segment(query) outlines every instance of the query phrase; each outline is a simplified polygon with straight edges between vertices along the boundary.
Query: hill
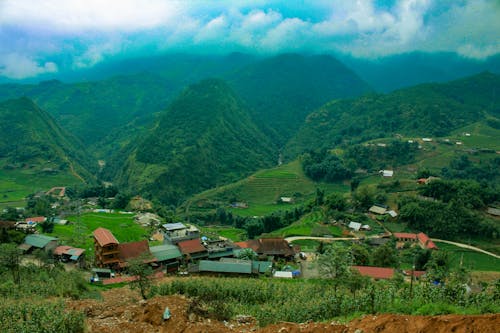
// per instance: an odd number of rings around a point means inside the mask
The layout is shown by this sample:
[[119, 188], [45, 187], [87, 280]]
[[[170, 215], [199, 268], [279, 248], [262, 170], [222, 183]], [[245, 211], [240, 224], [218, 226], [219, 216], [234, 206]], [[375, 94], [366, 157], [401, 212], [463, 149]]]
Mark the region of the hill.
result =
[[[31, 98], [42, 108], [48, 112], [66, 129], [72, 133], [88, 146], [102, 147], [101, 142], [110, 134], [121, 133], [120, 128], [134, 120], [134, 127], [139, 127], [152, 120], [152, 114], [166, 107], [171, 96], [175, 90], [169, 82], [162, 78], [152, 74], [143, 73], [129, 76], [119, 76], [100, 81], [66, 84], [56, 80], [42, 82], [36, 85], [5, 84], [0, 86], [0, 99], [13, 98], [24, 96]], [[116, 141], [117, 137], [113, 135], [112, 140], [106, 140], [109, 142]], [[125, 139], [121, 136], [118, 141]]]
[[391, 136], [397, 134], [404, 136], [430, 137], [447, 135], [457, 129], [481, 120], [487, 121], [492, 127], [498, 127], [500, 114], [500, 76], [490, 73], [482, 73], [475, 76], [443, 84], [425, 84], [405, 89], [399, 90], [389, 94], [375, 94], [353, 99], [331, 101], [310, 115], [295, 137], [288, 143], [285, 151], [288, 157], [292, 157], [305, 150], [325, 147], [330, 148], [342, 142], [361, 142], [371, 139]]
[[282, 54], [253, 63], [227, 76], [227, 79], [237, 92], [248, 105], [257, 124], [264, 130], [272, 136], [276, 143], [281, 145], [295, 133], [308, 114], [328, 101], [337, 98], [345, 98], [358, 96], [371, 90], [367, 83], [336, 59], [329, 55], [307, 56], [296, 54]]
[[1, 201], [19, 201], [35, 190], [47, 190], [53, 186], [65, 186], [72, 183], [78, 183], [94, 179], [90, 171], [94, 166], [82, 145], [69, 133], [58, 125], [50, 115], [38, 107], [34, 102], [27, 98], [11, 99], [0, 104], [0, 130], [2, 134], [2, 139], [0, 143], [0, 162], [1, 174], [0, 191], [3, 197]]
[[187, 87], [160, 117], [154, 128], [146, 133], [136, 144], [132, 144], [125, 148], [123, 156], [130, 155], [126, 161], [116, 161], [110, 170], [119, 169], [119, 165], [123, 164], [116, 180], [120, 184], [129, 188], [140, 189], [166, 203], [177, 203], [188, 195], [235, 180], [257, 169], [271, 165], [273, 160], [277, 160], [278, 155], [277, 151], [265, 136], [257, 128], [235, 94], [226, 83], [220, 80], [210, 79]]

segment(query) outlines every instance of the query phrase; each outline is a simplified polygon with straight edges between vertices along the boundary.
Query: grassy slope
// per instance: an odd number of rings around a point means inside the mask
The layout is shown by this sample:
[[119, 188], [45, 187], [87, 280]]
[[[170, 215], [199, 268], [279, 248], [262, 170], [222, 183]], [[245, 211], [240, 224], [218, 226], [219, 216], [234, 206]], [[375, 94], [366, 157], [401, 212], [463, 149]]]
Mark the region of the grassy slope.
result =
[[462, 260], [463, 260], [463, 266], [471, 270], [478, 271], [500, 271], [500, 260], [482, 253], [480, 253], [470, 250], [457, 247], [446, 243], [436, 242], [436, 244], [440, 250], [444, 250], [450, 252], [451, 256], [451, 267], [459, 267]]
[[84, 248], [87, 252], [87, 258], [93, 257], [93, 231], [99, 227], [103, 227], [110, 230], [114, 234], [118, 241], [122, 243], [142, 240], [148, 237], [148, 233], [146, 229], [135, 223], [131, 214], [121, 214], [115, 213], [111, 214], [105, 213], [85, 213], [80, 216], [70, 216], [66, 217], [71, 223], [64, 226], [60, 225], [56, 225], [51, 236], [60, 238], [62, 244], [67, 244], [72, 246]]
[[[346, 185], [341, 183], [335, 184], [315, 183], [304, 175], [299, 160], [275, 168], [262, 170], [247, 178], [231, 184], [206, 191], [194, 196], [191, 200], [190, 212], [203, 211], [207, 202], [216, 202], [227, 207], [230, 204], [232, 199], [248, 203], [248, 208], [244, 209], [231, 208], [232, 213], [241, 216], [259, 216], [268, 214], [274, 211], [290, 209], [314, 197], [316, 188], [324, 189], [327, 193], [335, 191], [340, 192], [346, 192], [350, 188]], [[294, 193], [297, 197], [295, 204], [276, 204], [277, 200], [282, 196], [294, 197]]]

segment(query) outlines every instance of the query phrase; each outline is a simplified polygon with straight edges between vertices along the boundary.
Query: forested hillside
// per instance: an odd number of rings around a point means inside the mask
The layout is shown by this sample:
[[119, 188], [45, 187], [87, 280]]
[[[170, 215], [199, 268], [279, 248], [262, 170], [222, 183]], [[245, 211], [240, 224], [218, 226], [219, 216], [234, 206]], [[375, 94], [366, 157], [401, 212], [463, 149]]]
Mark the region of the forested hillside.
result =
[[283, 54], [251, 64], [229, 76], [228, 79], [236, 91], [250, 107], [250, 110], [258, 125], [263, 129], [279, 144], [283, 144], [292, 136], [302, 123], [308, 114], [328, 101], [337, 98], [356, 97], [372, 90], [367, 83], [333, 57], [328, 55], [316, 56], [306, 56], [295, 54]]
[[411, 135], [419, 137], [434, 136], [443, 136], [458, 128], [468, 125], [479, 120], [484, 120], [498, 127], [498, 118], [500, 114], [500, 76], [489, 73], [483, 73], [471, 77], [443, 84], [425, 84], [405, 89], [399, 90], [389, 94], [373, 94], [354, 99], [336, 100], [330, 102], [310, 115], [295, 137], [288, 144], [286, 150], [287, 156], [294, 156], [308, 149], [330, 148], [342, 142], [359, 142], [399, 134], [405, 136]]
[[43, 166], [46, 172], [56, 172], [70, 169], [86, 178], [92, 178], [87, 170], [92, 170], [92, 163], [82, 145], [67, 131], [57, 125], [52, 117], [27, 98], [11, 99], [0, 104], [0, 129], [2, 136], [0, 143], [0, 157], [4, 168], [34, 168]]
[[[116, 179], [120, 185], [147, 193], [167, 203], [177, 203], [187, 195], [235, 180], [248, 173], [276, 162], [278, 157], [277, 149], [259, 130], [243, 107], [239, 99], [225, 82], [219, 80], [211, 79], [190, 86], [162, 113], [155, 127], [145, 135], [137, 144], [126, 147], [123, 156], [127, 161], [118, 159], [110, 168], [110, 175], [124, 164]], [[125, 157], [129, 151], [131, 156]]]

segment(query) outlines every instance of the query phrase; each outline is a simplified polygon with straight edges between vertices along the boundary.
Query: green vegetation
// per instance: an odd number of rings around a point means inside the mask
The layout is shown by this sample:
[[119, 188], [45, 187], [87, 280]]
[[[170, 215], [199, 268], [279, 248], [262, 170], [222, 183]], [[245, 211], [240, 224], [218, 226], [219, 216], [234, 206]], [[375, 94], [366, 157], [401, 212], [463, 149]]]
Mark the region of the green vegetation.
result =
[[85, 213], [80, 216], [69, 216], [65, 218], [71, 223], [67, 225], [55, 225], [53, 233], [49, 236], [57, 237], [64, 243], [83, 248], [86, 250], [89, 257], [93, 256], [93, 239], [92, 232], [99, 227], [105, 228], [111, 231], [115, 236], [119, 242], [129, 242], [136, 241], [148, 238], [148, 231], [143, 228], [134, 222], [132, 215], [128, 214], [110, 213]]
[[[441, 288], [426, 282], [416, 283], [410, 291], [409, 284], [397, 280], [391, 281], [368, 282], [361, 278], [351, 278], [335, 290], [328, 279], [314, 280], [298, 280], [286, 281], [273, 279], [205, 278], [178, 279], [155, 287], [153, 293], [161, 295], [182, 294], [196, 299], [192, 305], [206, 309], [206, 316], [222, 320], [226, 320], [238, 314], [253, 315], [261, 326], [282, 321], [298, 322], [330, 320], [335, 317], [346, 316], [353, 313], [363, 314], [368, 313], [438, 314], [455, 313], [495, 313], [500, 310], [496, 301], [498, 290], [492, 285], [492, 289], [468, 295], [458, 281], [454, 280]], [[436, 305], [431, 309], [428, 304]]]
[[220, 236], [231, 240], [234, 242], [244, 241], [247, 237], [246, 232], [244, 229], [222, 226], [202, 226], [200, 228], [202, 235], [207, 237], [216, 239]]
[[450, 266], [454, 268], [458, 268], [461, 266], [469, 270], [474, 271], [500, 271], [500, 260], [488, 255], [474, 251], [462, 248], [449, 244], [440, 242], [436, 242], [436, 244], [439, 248], [440, 251], [448, 251], [450, 254]]

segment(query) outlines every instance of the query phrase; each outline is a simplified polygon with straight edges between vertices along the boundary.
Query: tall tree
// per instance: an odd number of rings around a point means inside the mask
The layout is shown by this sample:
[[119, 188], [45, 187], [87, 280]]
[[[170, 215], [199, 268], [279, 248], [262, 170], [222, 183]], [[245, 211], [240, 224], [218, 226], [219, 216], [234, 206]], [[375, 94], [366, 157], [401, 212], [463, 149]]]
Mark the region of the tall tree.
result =
[[350, 249], [341, 245], [333, 244], [326, 248], [324, 253], [319, 255], [317, 261], [318, 268], [321, 274], [325, 277], [332, 279], [332, 283], [334, 287], [334, 293], [337, 293], [338, 286], [346, 282], [351, 275], [350, 267], [353, 261]]

